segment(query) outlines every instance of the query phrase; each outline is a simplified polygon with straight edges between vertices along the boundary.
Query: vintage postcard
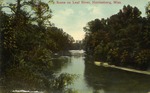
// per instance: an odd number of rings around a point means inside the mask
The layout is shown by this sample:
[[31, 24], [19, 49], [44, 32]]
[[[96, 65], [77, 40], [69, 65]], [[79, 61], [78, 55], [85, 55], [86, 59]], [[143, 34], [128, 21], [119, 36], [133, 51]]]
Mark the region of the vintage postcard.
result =
[[1, 0], [0, 3], [0, 93], [150, 93], [150, 0]]

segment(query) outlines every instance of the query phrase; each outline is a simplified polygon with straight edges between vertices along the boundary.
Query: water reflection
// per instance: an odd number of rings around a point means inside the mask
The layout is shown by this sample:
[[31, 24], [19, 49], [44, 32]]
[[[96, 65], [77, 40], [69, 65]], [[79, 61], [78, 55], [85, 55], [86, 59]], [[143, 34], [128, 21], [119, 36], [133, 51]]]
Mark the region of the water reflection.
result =
[[59, 72], [62, 70], [60, 69], [67, 67], [69, 63], [70, 65], [71, 61], [71, 57], [66, 56], [63, 56], [53, 59], [52, 63], [53, 65], [51, 68], [51, 69], [54, 73]]
[[[1, 85], [2, 81], [1, 79], [0, 88], [0, 93], [53, 93], [53, 91], [67, 91], [65, 90], [64, 90], [66, 86], [67, 85], [71, 84], [73, 80], [73, 75], [62, 73], [61, 74], [56, 76], [55, 73], [59, 72], [61, 69], [69, 64], [70, 64], [70, 57], [57, 57], [59, 58], [55, 58], [52, 60], [52, 64], [53, 64], [49, 70], [49, 71], [42, 70], [43, 72], [43, 74], [36, 75], [36, 77], [30, 76], [23, 75], [25, 74], [20, 72], [22, 71], [25, 72], [27, 68], [23, 69], [21, 69], [21, 71], [17, 69], [19, 73], [19, 74], [9, 76], [12, 78], [9, 80], [7, 79], [3, 80], [4, 82], [4, 84], [2, 84]], [[25, 73], [29, 73], [29, 74], [31, 73], [27, 72]], [[19, 76], [21, 78], [18, 78]], [[16, 77], [17, 75], [18, 77]], [[49, 92], [46, 92], [47, 91]]]
[[149, 90], [150, 92], [150, 76], [146, 75], [139, 74], [125, 71], [120, 70], [111, 68], [100, 67], [87, 63], [85, 63], [85, 68], [84, 75], [86, 82], [89, 85], [87, 86], [93, 87], [94, 90], [93, 93], [101, 93], [103, 92], [99, 92], [99, 90], [104, 90], [104, 92], [103, 93], [148, 93]]
[[[57, 75], [59, 76], [59, 75], [63, 73], [68, 73], [66, 74], [68, 80], [68, 74], [74, 74], [79, 76], [78, 79], [74, 80], [72, 85], [67, 86], [64, 91], [63, 93], [148, 93], [150, 90], [150, 76], [146, 75], [138, 74], [120, 70], [111, 68], [99, 67], [92, 64], [88, 62], [90, 62], [90, 60], [86, 60], [89, 61], [87, 62], [84, 61], [84, 57], [83, 54], [78, 51], [73, 51], [73, 56], [71, 57], [62, 57], [54, 59], [53, 60], [53, 65], [51, 69], [51, 71]], [[58, 83], [62, 82], [64, 84], [66, 83], [62, 81], [65, 79], [64, 75], [61, 75], [61, 77], [54, 77], [54, 82], [58, 81]], [[5, 92], [8, 89], [4, 87], [0, 87], [0, 93], [10, 93], [9, 91]], [[58, 92], [57, 87], [54, 93], [61, 93], [63, 92]], [[40, 88], [38, 89], [34, 90], [36, 91], [39, 90], [43, 90]], [[50, 89], [50, 92], [45, 92], [48, 93], [52, 93]]]

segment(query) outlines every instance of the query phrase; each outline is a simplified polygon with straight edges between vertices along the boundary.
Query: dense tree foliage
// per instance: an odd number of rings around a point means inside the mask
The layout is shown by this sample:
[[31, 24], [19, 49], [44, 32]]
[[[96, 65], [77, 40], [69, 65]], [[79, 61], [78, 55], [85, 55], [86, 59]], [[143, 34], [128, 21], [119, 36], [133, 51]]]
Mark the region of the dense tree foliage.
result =
[[73, 44], [71, 49], [74, 50], [82, 50], [83, 48], [83, 44], [82, 40], [76, 40]]
[[87, 23], [87, 25], [84, 29], [86, 33], [84, 41], [85, 49], [87, 55], [89, 55], [93, 56], [94, 60], [105, 61], [115, 65], [131, 67], [144, 70], [147, 69], [150, 64], [149, 62], [150, 58], [150, 29], [149, 24], [150, 26], [149, 11], [149, 3], [146, 8], [147, 17], [141, 17], [141, 13], [139, 9], [136, 7], [131, 7], [130, 5], [126, 6], [116, 14], [112, 15], [110, 18], [104, 19], [96, 19], [91, 21]]
[[[56, 89], [63, 89], [66, 84], [70, 84], [73, 79], [72, 75], [65, 74], [59, 75], [61, 76], [57, 78], [53, 78], [53, 73], [51, 69], [53, 65], [52, 58], [52, 54], [60, 51], [69, 50], [73, 42], [73, 38], [68, 34], [63, 31], [63, 30], [56, 27], [50, 23], [51, 14], [51, 10], [49, 8], [48, 4], [39, 0], [28, 0], [26, 1], [22, 0], [18, 0], [14, 3], [12, 3], [8, 5], [0, 5], [0, 39], [1, 37], [0, 46], [0, 51], [1, 61], [0, 59], [1, 72], [0, 72], [2, 77], [0, 79], [1, 83], [3, 81], [9, 86], [32, 89], [39, 88], [44, 88], [52, 90]], [[4, 10], [10, 9], [13, 12], [9, 13], [8, 12]], [[51, 80], [48, 79], [53, 79]]]

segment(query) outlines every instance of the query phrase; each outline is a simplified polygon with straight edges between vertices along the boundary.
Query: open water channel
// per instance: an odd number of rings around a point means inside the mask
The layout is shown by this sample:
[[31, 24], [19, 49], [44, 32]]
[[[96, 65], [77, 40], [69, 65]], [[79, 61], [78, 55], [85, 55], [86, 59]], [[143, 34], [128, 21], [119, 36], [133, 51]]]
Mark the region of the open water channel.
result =
[[[113, 68], [103, 67], [97, 66], [89, 62], [85, 62], [85, 58], [83, 54], [83, 51], [75, 50], [77, 51], [72, 51], [70, 52], [74, 55], [70, 57], [67, 57], [69, 62], [66, 62], [66, 64], [62, 66], [57, 66], [58, 68], [56, 72], [58, 75], [62, 73], [76, 74], [78, 77], [79, 78], [75, 79], [73, 84], [66, 87], [71, 88], [77, 91], [77, 93], [150, 93], [150, 75], [148, 75], [136, 73], [125, 71]], [[44, 93], [42, 92], [31, 92], [34, 93]], [[59, 65], [58, 63], [57, 65]], [[21, 93], [20, 91], [19, 93]], [[28, 93], [30, 93], [29, 91]]]
[[59, 73], [65, 73], [76, 74], [80, 77], [73, 82], [75, 83], [70, 86], [67, 86], [74, 89], [78, 91], [78, 93], [150, 93], [150, 75], [147, 75], [136, 73], [120, 70], [113, 68], [102, 67], [94, 65], [89, 63], [84, 60], [85, 59], [83, 55], [78, 54], [78, 53], [82, 53], [82, 51], [70, 51], [75, 55], [71, 57], [70, 58], [70, 62], [64, 67], [62, 67]]

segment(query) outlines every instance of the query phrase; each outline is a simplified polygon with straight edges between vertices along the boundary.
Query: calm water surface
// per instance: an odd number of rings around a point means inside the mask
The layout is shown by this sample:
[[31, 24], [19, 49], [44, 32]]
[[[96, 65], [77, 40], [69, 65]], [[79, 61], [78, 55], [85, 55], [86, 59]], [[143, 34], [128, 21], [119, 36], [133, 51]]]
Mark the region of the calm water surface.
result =
[[60, 72], [58, 73], [65, 73], [76, 74], [78, 77], [71, 86], [68, 86], [68, 88], [72, 88], [79, 91], [79, 93], [94, 93], [91, 91], [93, 91], [92, 87], [89, 87], [85, 80], [84, 76], [85, 66], [84, 61], [84, 57], [82, 56], [73, 56], [70, 58], [71, 62], [69, 63], [68, 64], [66, 67], [62, 68]]
[[[72, 52], [74, 56], [68, 57], [67, 56], [68, 62], [62, 63], [58, 62], [54, 62], [55, 68], [54, 66], [54, 70], [58, 75], [62, 73], [67, 73], [74, 74], [78, 75], [78, 78], [74, 81], [75, 82], [71, 85], [67, 87], [75, 90], [79, 92], [76, 93], [150, 93], [150, 75], [139, 74], [125, 71], [120, 70], [112, 68], [102, 67], [97, 66], [90, 63], [90, 60], [89, 62], [85, 62], [84, 57], [82, 54], [83, 51], [70, 51]], [[39, 92], [33, 91], [35, 92], [27, 92], [30, 93], [44, 93], [37, 91]], [[3, 93], [0, 87], [0, 93]], [[18, 93], [23, 93], [21, 92], [20, 92]]]
[[[66, 66], [62, 67], [59, 73], [66, 73], [75, 74], [79, 76], [74, 82], [75, 83], [70, 86], [67, 87], [72, 88], [79, 91], [77, 92], [79, 93], [150, 93], [150, 76], [146, 75], [129, 72], [116, 69], [111, 68], [99, 67], [88, 63], [84, 61], [84, 56], [80, 56], [79, 54], [74, 54], [76, 55], [69, 58], [70, 62], [68, 62]], [[73, 53], [80, 52], [78, 51], [73, 51]]]

